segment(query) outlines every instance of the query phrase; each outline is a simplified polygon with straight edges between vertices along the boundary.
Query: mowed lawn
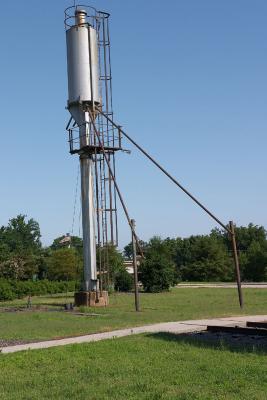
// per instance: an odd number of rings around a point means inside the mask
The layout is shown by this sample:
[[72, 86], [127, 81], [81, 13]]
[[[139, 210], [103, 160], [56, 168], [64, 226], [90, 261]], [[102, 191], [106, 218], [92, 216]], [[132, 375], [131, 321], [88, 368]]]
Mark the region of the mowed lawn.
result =
[[82, 400], [88, 399], [95, 400], [143, 400], [157, 400], [161, 399], [176, 400], [267, 400], [267, 369], [266, 354], [257, 354], [256, 352], [229, 350], [222, 345], [214, 348], [188, 342], [187, 339], [169, 334], [149, 334], [87, 344], [69, 346], [0, 356], [0, 400], [61, 400], [65, 399]]
[[[110, 296], [110, 306], [106, 308], [89, 309], [86, 311], [99, 315], [85, 316], [75, 315], [58, 310], [59, 305], [67, 301], [74, 301], [70, 296], [67, 300], [64, 296], [42, 297], [33, 298], [33, 305], [37, 304], [49, 307], [51, 311], [37, 311], [1, 312], [0, 306], [0, 339], [34, 340], [56, 338], [108, 331], [119, 328], [138, 326], [151, 323], [226, 316], [239, 315], [267, 314], [267, 289], [244, 289], [245, 308], [240, 310], [235, 289], [201, 288], [174, 288], [169, 292], [157, 294], [141, 294], [141, 306], [142, 310], [139, 314], [134, 311], [134, 294], [114, 294]], [[25, 305], [26, 299], [9, 303], [0, 303], [2, 307], [6, 306]]]

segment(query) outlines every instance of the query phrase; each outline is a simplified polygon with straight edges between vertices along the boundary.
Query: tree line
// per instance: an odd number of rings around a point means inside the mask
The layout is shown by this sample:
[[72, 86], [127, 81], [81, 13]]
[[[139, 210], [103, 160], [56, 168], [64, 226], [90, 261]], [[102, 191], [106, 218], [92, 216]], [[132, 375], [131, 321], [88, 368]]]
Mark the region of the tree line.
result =
[[[185, 238], [167, 238], [153, 237], [148, 242], [140, 241], [145, 256], [139, 267], [139, 278], [145, 290], [151, 292], [165, 290], [180, 281], [231, 281], [235, 280], [232, 253], [231, 241], [227, 233], [219, 229], [214, 229], [207, 235], [196, 235]], [[82, 238], [71, 236], [69, 243], [65, 241], [66, 237], [62, 236], [54, 240], [51, 246], [43, 247], [41, 243], [41, 234], [38, 222], [23, 215], [10, 219], [8, 225], [0, 227], [0, 279], [22, 281], [29, 280], [70, 281], [80, 281], [83, 267], [83, 248]], [[236, 227], [236, 233], [241, 273], [242, 281], [265, 281], [267, 277], [267, 244], [266, 231], [263, 226], [250, 224], [246, 227]], [[110, 285], [116, 289], [129, 290], [132, 285], [132, 280], [127, 273], [123, 265], [124, 259], [132, 259], [132, 246], [130, 242], [121, 253], [113, 246], [108, 247], [110, 268]]]
[[[82, 239], [76, 236], [68, 236], [64, 235], [55, 239], [51, 245], [46, 247], [42, 246], [40, 228], [38, 222], [33, 219], [29, 219], [24, 215], [18, 215], [17, 217], [10, 219], [8, 225], [0, 227], [0, 279], [15, 281], [24, 281], [29, 280], [38, 281], [42, 280], [51, 281], [75, 281], [77, 285], [76, 289], [79, 289], [82, 276], [83, 266], [83, 243]], [[116, 277], [121, 278], [122, 275], [129, 280], [125, 275], [125, 269], [123, 269], [123, 255], [113, 246], [108, 246], [109, 272], [109, 284], [116, 287]], [[103, 256], [100, 249], [97, 249], [97, 263]]]
[[[145, 258], [141, 263], [139, 270], [139, 275], [140, 279], [146, 291], [158, 291], [166, 289], [175, 283], [182, 281], [215, 282], [221, 281], [228, 282], [235, 280], [231, 239], [226, 232], [216, 228], [212, 230], [209, 235], [196, 235], [185, 238], [169, 238], [163, 239], [159, 237], [154, 237], [147, 242], [141, 242]], [[263, 226], [258, 226], [251, 223], [246, 227], [235, 227], [240, 264], [241, 280], [245, 281], [258, 282], [267, 280], [267, 242], [266, 231]], [[132, 248], [130, 243], [124, 248], [124, 255], [130, 259], [132, 255]]]

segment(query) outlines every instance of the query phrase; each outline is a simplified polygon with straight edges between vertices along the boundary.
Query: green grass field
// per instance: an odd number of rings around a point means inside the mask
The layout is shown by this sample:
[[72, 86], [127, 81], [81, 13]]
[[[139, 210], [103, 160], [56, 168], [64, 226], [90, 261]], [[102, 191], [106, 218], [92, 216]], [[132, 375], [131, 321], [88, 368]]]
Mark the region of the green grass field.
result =
[[61, 400], [65, 399], [82, 400], [88, 399], [95, 400], [144, 400], [175, 400], [266, 400], [267, 386], [267, 371], [266, 354], [259, 354], [255, 352], [230, 350], [220, 344], [214, 348], [188, 342], [186, 338], [180, 338], [170, 334], [149, 334], [88, 344], [76, 345], [0, 356], [0, 400]]
[[[155, 294], [141, 294], [141, 304], [142, 310], [139, 314], [134, 311], [134, 298], [132, 294], [114, 294], [110, 296], [110, 306], [104, 309], [91, 309], [87, 311], [99, 314], [95, 316], [80, 316], [58, 311], [60, 304], [69, 301], [73, 301], [73, 298], [64, 295], [39, 297], [33, 298], [33, 305], [47, 306], [50, 311], [38, 311], [30, 312], [26, 311], [12, 312], [0, 312], [0, 339], [34, 340], [55, 338], [107, 331], [119, 328], [138, 326], [151, 323], [226, 316], [234, 315], [267, 314], [267, 289], [244, 289], [245, 306], [243, 311], [239, 310], [236, 289], [202, 288], [197, 289], [185, 288], [176, 288], [167, 293]], [[1, 303], [1, 307], [14, 306], [25, 306], [27, 300], [21, 300], [9, 303]]]

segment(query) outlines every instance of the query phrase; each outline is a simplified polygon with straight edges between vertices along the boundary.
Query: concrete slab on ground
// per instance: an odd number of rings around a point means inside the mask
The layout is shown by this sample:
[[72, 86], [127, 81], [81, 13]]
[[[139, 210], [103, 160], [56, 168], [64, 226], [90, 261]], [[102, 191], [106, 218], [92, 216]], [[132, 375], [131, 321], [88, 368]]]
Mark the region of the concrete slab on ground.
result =
[[[181, 283], [176, 286], [178, 288], [235, 288], [237, 287], [236, 283], [194, 283]], [[242, 288], [249, 289], [249, 288], [256, 289], [267, 289], [267, 283], [242, 283]]]
[[244, 325], [248, 321], [262, 321], [267, 320], [267, 315], [259, 315], [255, 316], [247, 316], [233, 317], [209, 319], [195, 320], [182, 321], [162, 323], [124, 329], [101, 333], [87, 335], [76, 337], [38, 342], [5, 347], [0, 348], [0, 352], [4, 354], [37, 349], [43, 349], [60, 346], [75, 344], [87, 343], [110, 339], [118, 338], [133, 335], [144, 333], [156, 333], [160, 332], [183, 333], [196, 332], [206, 330], [207, 325], [218, 325], [229, 326], [237, 324], [241, 326]]

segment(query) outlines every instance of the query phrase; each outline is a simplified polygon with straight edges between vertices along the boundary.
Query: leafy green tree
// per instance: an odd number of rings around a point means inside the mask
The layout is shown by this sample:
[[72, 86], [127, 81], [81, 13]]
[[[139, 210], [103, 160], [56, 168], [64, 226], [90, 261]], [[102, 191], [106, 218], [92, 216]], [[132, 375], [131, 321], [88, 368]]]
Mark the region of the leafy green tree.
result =
[[27, 221], [25, 215], [18, 215], [17, 217], [10, 220], [7, 227], [2, 226], [0, 229], [0, 276], [7, 278], [20, 279], [31, 279], [38, 270], [38, 256], [41, 250], [41, 244], [40, 239], [41, 237], [39, 225], [34, 219], [30, 219]]
[[[247, 227], [241, 226], [239, 227], [235, 226], [235, 230], [237, 245], [239, 251], [247, 251], [252, 242], [258, 242], [263, 247], [266, 243], [266, 236], [267, 232], [263, 226], [253, 225], [251, 222]], [[210, 236], [224, 242], [227, 247], [229, 251], [232, 251], [232, 247], [231, 240], [229, 235], [226, 231], [216, 228], [211, 231]]]
[[184, 264], [180, 266], [181, 275], [183, 280], [191, 281], [229, 281], [233, 279], [233, 265], [226, 248], [221, 241], [217, 240], [214, 236], [196, 236], [183, 240], [189, 243], [190, 252], [187, 252], [187, 257], [184, 257]]
[[115, 277], [117, 273], [121, 271], [124, 267], [123, 266], [123, 256], [118, 250], [116, 246], [109, 245], [105, 247], [97, 248], [97, 264], [98, 270], [102, 269], [102, 275], [104, 287], [105, 290], [109, 290], [114, 287], [115, 283]]
[[3, 228], [0, 228], [0, 265], [3, 262], [8, 260], [10, 254], [10, 250], [8, 244], [3, 241], [3, 235], [1, 235], [1, 229]]
[[252, 281], [257, 282], [265, 281], [267, 278], [267, 245], [263, 246], [258, 241], [253, 241], [250, 245], [246, 253], [246, 257], [244, 263], [243, 272], [243, 276], [244, 280]]
[[264, 227], [262, 226], [253, 225], [251, 222], [247, 227], [243, 227], [243, 226], [235, 228], [236, 232], [236, 237], [239, 251], [247, 251], [250, 246], [253, 242], [257, 242], [260, 246], [265, 246], [266, 242], [266, 231]]
[[41, 236], [38, 222], [33, 219], [26, 220], [26, 215], [19, 215], [15, 218], [11, 218], [7, 227], [2, 227], [1, 231], [4, 242], [8, 245], [10, 252], [21, 253], [37, 252], [41, 248], [41, 244], [40, 240]]
[[37, 274], [39, 280], [47, 279], [48, 275], [48, 260], [52, 253], [52, 251], [50, 247], [45, 247], [47, 248], [42, 248], [39, 254], [37, 261], [38, 265], [38, 269]]
[[115, 246], [109, 246], [108, 249], [108, 257], [110, 276], [111, 280], [114, 281], [114, 278], [117, 271], [121, 270], [121, 269], [123, 266], [123, 259], [122, 255]]
[[[123, 256], [127, 259], [132, 259], [133, 255], [132, 248], [132, 242], [131, 242], [125, 246], [123, 252]], [[147, 243], [141, 240], [139, 240], [139, 243], [143, 252], [145, 252], [147, 245]], [[138, 247], [137, 248], [137, 255], [139, 254]]]
[[[54, 240], [51, 246], [47, 249], [43, 264], [42, 265], [42, 270], [43, 276], [48, 277], [48, 279], [54, 279], [69, 280], [73, 279], [78, 280], [82, 280], [83, 260], [83, 241], [80, 237], [76, 236], [69, 236], [63, 235], [54, 239]], [[56, 276], [59, 278], [54, 278], [51, 265], [56, 262], [57, 268]], [[68, 241], [64, 240], [68, 237]], [[64, 265], [65, 260], [66, 261], [65, 268]]]
[[169, 249], [165, 242], [158, 237], [153, 237], [149, 242], [146, 249], [145, 255], [145, 259], [141, 263], [139, 270], [139, 277], [141, 281], [146, 292], [160, 292], [165, 290], [169, 290], [170, 287], [175, 284], [177, 280], [177, 276], [176, 272], [175, 265], [169, 252]]
[[75, 249], [71, 248], [63, 248], [56, 250], [52, 251], [51, 254], [47, 260], [47, 276], [49, 280], [75, 280], [80, 278], [82, 268], [80, 259]]
[[[267, 232], [263, 226], [254, 225], [251, 223], [246, 227], [243, 226], [235, 227], [236, 237], [240, 263], [241, 276], [243, 280], [252, 281], [257, 281], [266, 279], [265, 275], [266, 261], [266, 253], [267, 243], [266, 236]], [[225, 244], [230, 254], [232, 254], [232, 246], [231, 241], [227, 233], [218, 229], [214, 229], [210, 235], [216, 237]]]
[[27, 255], [21, 256], [17, 254], [12, 254], [8, 259], [0, 264], [0, 276], [7, 279], [14, 279], [19, 280], [30, 279], [38, 272], [37, 259], [32, 255]]

